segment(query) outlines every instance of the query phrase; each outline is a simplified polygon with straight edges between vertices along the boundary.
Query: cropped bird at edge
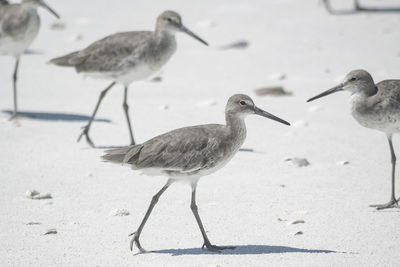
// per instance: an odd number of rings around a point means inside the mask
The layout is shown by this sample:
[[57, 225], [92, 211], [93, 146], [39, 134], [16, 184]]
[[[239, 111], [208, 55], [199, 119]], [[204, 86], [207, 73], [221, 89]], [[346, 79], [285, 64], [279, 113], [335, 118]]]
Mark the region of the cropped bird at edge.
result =
[[12, 77], [13, 81], [13, 99], [14, 111], [10, 118], [11, 119], [16, 118], [18, 114], [17, 101], [17, 77], [20, 58], [23, 53], [31, 44], [35, 39], [38, 34], [40, 27], [40, 17], [37, 11], [37, 7], [43, 7], [59, 19], [59, 15], [42, 0], [24, 0], [20, 3], [16, 4], [11, 4], [6, 0], [0, 0], [0, 54], [9, 55], [15, 57], [15, 63], [14, 72]]
[[213, 124], [200, 125], [176, 129], [153, 138], [144, 143], [119, 149], [107, 150], [102, 158], [106, 161], [128, 165], [134, 170], [139, 170], [148, 175], [162, 175], [168, 177], [166, 184], [153, 197], [146, 213], [138, 229], [133, 235], [130, 245], [132, 251], [134, 243], [142, 254], [147, 251], [141, 246], [139, 239], [144, 226], [159, 198], [172, 183], [179, 181], [188, 182], [191, 186], [192, 190], [190, 207], [199, 226], [204, 242], [202, 246], [211, 251], [219, 251], [225, 249], [234, 249], [234, 247], [224, 247], [212, 245], [208, 238], [199, 215], [196, 203], [196, 190], [199, 179], [203, 176], [211, 174], [223, 167], [229, 162], [239, 149], [245, 140], [246, 136], [246, 130], [245, 119], [248, 115], [255, 114], [289, 125], [289, 123], [257, 107], [249, 96], [241, 94], [237, 94], [230, 97], [225, 108], [226, 125]]
[[351, 93], [351, 107], [352, 115], [358, 123], [367, 128], [374, 129], [383, 132], [387, 137], [390, 149], [392, 169], [391, 176], [391, 194], [389, 203], [379, 205], [369, 205], [380, 209], [399, 207], [398, 202], [400, 200], [395, 198], [395, 174], [396, 158], [393, 146], [392, 139], [393, 134], [400, 132], [400, 80], [385, 80], [376, 84], [370, 74], [364, 70], [354, 70], [347, 75], [342, 83], [308, 100], [308, 102], [333, 93], [341, 91], [347, 91]]
[[183, 32], [194, 38], [207, 46], [206, 42], [184, 26], [180, 15], [173, 11], [166, 11], [158, 16], [154, 32], [148, 31], [138, 31], [117, 33], [106, 37], [93, 43], [83, 50], [77, 51], [61, 57], [52, 59], [50, 62], [56, 65], [66, 67], [74, 67], [77, 72], [89, 77], [111, 80], [111, 84], [104, 89], [101, 93], [92, 115], [89, 121], [78, 138], [78, 142], [84, 135], [89, 145], [93, 147], [95, 146], [89, 135], [90, 128], [102, 100], [107, 93], [117, 82], [124, 86], [124, 92], [123, 107], [130, 135], [131, 144], [135, 144], [133, 135], [132, 126], [129, 115], [127, 101], [129, 85], [135, 81], [142, 80], [159, 71], [168, 61], [175, 52], [177, 47], [175, 36], [175, 32]]

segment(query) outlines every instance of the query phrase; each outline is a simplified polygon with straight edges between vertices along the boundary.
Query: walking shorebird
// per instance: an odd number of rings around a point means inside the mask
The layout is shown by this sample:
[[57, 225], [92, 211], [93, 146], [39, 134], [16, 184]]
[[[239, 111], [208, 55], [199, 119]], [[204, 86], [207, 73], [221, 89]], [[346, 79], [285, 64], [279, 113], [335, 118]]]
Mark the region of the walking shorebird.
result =
[[24, 0], [18, 4], [11, 4], [6, 0], [0, 0], [0, 54], [10, 55], [15, 57], [15, 65], [13, 77], [13, 95], [14, 111], [10, 119], [16, 118], [18, 112], [17, 105], [17, 75], [20, 58], [24, 51], [29, 47], [36, 37], [40, 28], [40, 18], [37, 12], [37, 7], [44, 7], [59, 19], [59, 15], [42, 0]]
[[62, 57], [53, 59], [49, 62], [59, 66], [74, 67], [76, 71], [90, 77], [112, 80], [112, 83], [102, 91], [90, 120], [81, 133], [77, 141], [79, 142], [82, 136], [85, 136], [88, 143], [94, 148], [94, 145], [89, 136], [90, 127], [102, 100], [106, 94], [117, 82], [124, 86], [124, 94], [123, 107], [127, 122], [132, 145], [135, 143], [128, 111], [127, 96], [129, 86], [133, 81], [142, 80], [148, 77], [158, 71], [165, 65], [176, 50], [176, 45], [175, 32], [183, 32], [196, 39], [206, 45], [207, 43], [184, 26], [181, 17], [178, 13], [171, 11], [166, 11], [157, 17], [156, 27], [154, 32], [146, 31], [140, 31], [117, 33], [104, 38], [95, 42], [83, 50], [74, 52]]
[[347, 91], [351, 93], [351, 103], [352, 115], [362, 126], [384, 132], [388, 139], [391, 156], [392, 170], [392, 184], [391, 197], [388, 203], [381, 205], [370, 205], [379, 209], [398, 207], [398, 201], [395, 197], [395, 172], [396, 158], [393, 146], [392, 139], [393, 134], [400, 132], [400, 80], [385, 80], [375, 84], [371, 75], [366, 70], [354, 70], [349, 73], [341, 84], [310, 99], [306, 102], [309, 102], [321, 97], [340, 91]]
[[257, 107], [249, 96], [241, 94], [230, 96], [225, 111], [226, 125], [210, 124], [181, 128], [166, 133], [153, 138], [144, 143], [119, 149], [109, 150], [101, 157], [106, 161], [130, 165], [135, 170], [141, 170], [144, 174], [155, 175], [164, 175], [168, 177], [166, 184], [153, 197], [146, 213], [138, 229], [133, 235], [130, 245], [131, 251], [134, 243], [142, 253], [146, 252], [140, 244], [139, 238], [145, 224], [159, 198], [172, 183], [178, 181], [189, 182], [192, 188], [191, 203], [191, 208], [201, 232], [204, 242], [203, 246], [212, 251], [219, 251], [225, 249], [234, 249], [234, 247], [223, 247], [212, 245], [207, 236], [199, 216], [195, 198], [197, 183], [201, 177], [213, 173], [228, 163], [242, 145], [246, 137], [245, 116], [255, 114], [289, 125], [289, 123]]

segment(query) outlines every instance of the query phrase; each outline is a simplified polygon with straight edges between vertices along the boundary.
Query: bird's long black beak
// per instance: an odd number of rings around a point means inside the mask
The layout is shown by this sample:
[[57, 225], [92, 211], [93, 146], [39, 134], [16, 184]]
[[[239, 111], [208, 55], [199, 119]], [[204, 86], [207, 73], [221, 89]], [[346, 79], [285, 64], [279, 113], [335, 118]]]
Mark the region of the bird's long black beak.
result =
[[343, 91], [343, 84], [341, 84], [339, 85], [334, 87], [318, 95], [307, 100], [307, 102], [310, 102], [314, 100], [328, 95], [336, 92]]
[[276, 121], [290, 126], [290, 123], [280, 118], [276, 117], [276, 116], [265, 111], [255, 106], [254, 108], [255, 114], [271, 119]]
[[208, 43], [202, 39], [198, 36], [183, 25], [182, 24], [178, 26], [179, 30], [180, 30], [185, 33], [202, 43], [207, 46], [208, 46]]
[[41, 1], [41, 5], [51, 13], [57, 18], [59, 19], [60, 17], [57, 12], [56, 12], [48, 5], [43, 1]]

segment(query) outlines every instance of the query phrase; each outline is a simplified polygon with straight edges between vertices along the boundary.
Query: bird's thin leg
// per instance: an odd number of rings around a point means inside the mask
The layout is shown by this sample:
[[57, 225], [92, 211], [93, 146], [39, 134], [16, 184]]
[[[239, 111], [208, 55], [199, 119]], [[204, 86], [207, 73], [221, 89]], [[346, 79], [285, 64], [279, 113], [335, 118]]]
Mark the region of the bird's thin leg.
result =
[[132, 128], [129, 115], [129, 107], [127, 103], [127, 98], [128, 88], [129, 87], [125, 86], [124, 91], [124, 96], [123, 107], [125, 114], [127, 122], [130, 135], [131, 143], [131, 145], [134, 145], [135, 143], [134, 139], [133, 134]]
[[196, 191], [197, 183], [192, 186], [191, 206], [190, 206], [193, 213], [195, 217], [199, 227], [204, 240], [204, 242], [202, 248], [206, 247], [207, 249], [211, 251], [220, 252], [220, 250], [229, 249], [235, 249], [235, 247], [231, 246], [218, 246], [212, 245], [207, 236], [198, 212], [198, 208], [196, 204]]
[[330, 13], [332, 13], [332, 11], [329, 0], [321, 0], [322, 4], [325, 6], [326, 10]]
[[87, 125], [83, 127], [83, 129], [77, 140], [78, 143], [82, 137], [83, 136], [85, 136], [87, 142], [91, 147], [95, 147], [94, 143], [91, 140], [89, 136], [89, 131], [92, 123], [94, 119], [99, 107], [102, 100], [106, 94], [115, 84], [115, 82], [112, 82], [110, 85], [101, 92], [97, 103], [93, 113]]
[[11, 120], [17, 117], [17, 111], [18, 113], [17, 104], [17, 81], [18, 75], [17, 77], [18, 72], [20, 57], [17, 57], [16, 59], [14, 72], [13, 75], [13, 98], [14, 110], [12, 116], [10, 117], [10, 121]]
[[359, 0], [354, 0], [355, 9], [358, 10], [362, 10], [362, 8], [360, 4], [359, 5]]
[[129, 235], [130, 236], [134, 235], [133, 236], [130, 243], [130, 248], [131, 252], [133, 248], [133, 244], [135, 244], [142, 254], [147, 252], [141, 245], [139, 239], [142, 231], [146, 222], [152, 211], [154, 207], [157, 203], [160, 197], [172, 183], [172, 180], [168, 180], [167, 182], [158, 193], [154, 195], [149, 206], [145, 215], [137, 231]]
[[389, 208], [398, 207], [398, 203], [395, 197], [395, 171], [396, 161], [396, 157], [393, 146], [392, 140], [392, 136], [391, 134], [387, 136], [389, 144], [391, 156], [392, 170], [392, 185], [391, 198], [389, 202], [385, 204], [379, 205], [371, 205], [371, 207], [375, 207], [379, 210]]

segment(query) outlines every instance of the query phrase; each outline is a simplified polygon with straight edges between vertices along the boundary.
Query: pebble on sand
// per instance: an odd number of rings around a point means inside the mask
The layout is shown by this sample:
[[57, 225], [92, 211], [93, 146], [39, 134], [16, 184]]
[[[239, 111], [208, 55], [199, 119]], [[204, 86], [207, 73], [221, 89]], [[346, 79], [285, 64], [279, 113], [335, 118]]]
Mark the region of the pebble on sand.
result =
[[42, 194], [35, 190], [28, 190], [26, 193], [26, 197], [32, 199], [38, 200], [43, 199], [52, 199], [52, 197], [50, 193], [44, 193]]
[[274, 86], [272, 87], [267, 87], [259, 88], [254, 90], [256, 95], [259, 96], [289, 96], [293, 94], [294, 93], [286, 91], [283, 87], [279, 86]]
[[209, 99], [211, 100], [208, 100], [201, 102], [196, 105], [199, 107], [206, 107], [215, 106], [217, 103], [217, 101], [213, 99]]
[[42, 223], [38, 222], [29, 222], [25, 223], [25, 225], [39, 225]]
[[340, 165], [347, 165], [351, 163], [348, 161], [339, 161], [335, 164]]
[[293, 220], [295, 221], [290, 221], [286, 224], [291, 225], [297, 224], [304, 223], [306, 222], [303, 220]]
[[57, 230], [54, 228], [47, 230], [43, 235], [57, 234]]
[[126, 216], [130, 215], [130, 212], [128, 210], [124, 209], [116, 209], [110, 212], [111, 217], [112, 216]]
[[285, 80], [287, 78], [286, 74], [282, 73], [275, 73], [271, 74], [268, 78], [271, 80]]
[[50, 27], [51, 30], [60, 31], [64, 30], [66, 28], [66, 24], [65, 24], [61, 22], [55, 22], [51, 24]]
[[300, 158], [294, 157], [292, 158], [286, 158], [284, 161], [288, 163], [289, 166], [303, 167], [308, 166], [310, 165], [309, 161], [305, 158]]
[[246, 40], [239, 40], [222, 46], [218, 49], [222, 50], [226, 50], [235, 49], [243, 50], [247, 48], [248, 48], [249, 44], [250, 43]]
[[299, 231], [294, 234], [295, 235], [303, 235], [303, 232], [301, 231]]

